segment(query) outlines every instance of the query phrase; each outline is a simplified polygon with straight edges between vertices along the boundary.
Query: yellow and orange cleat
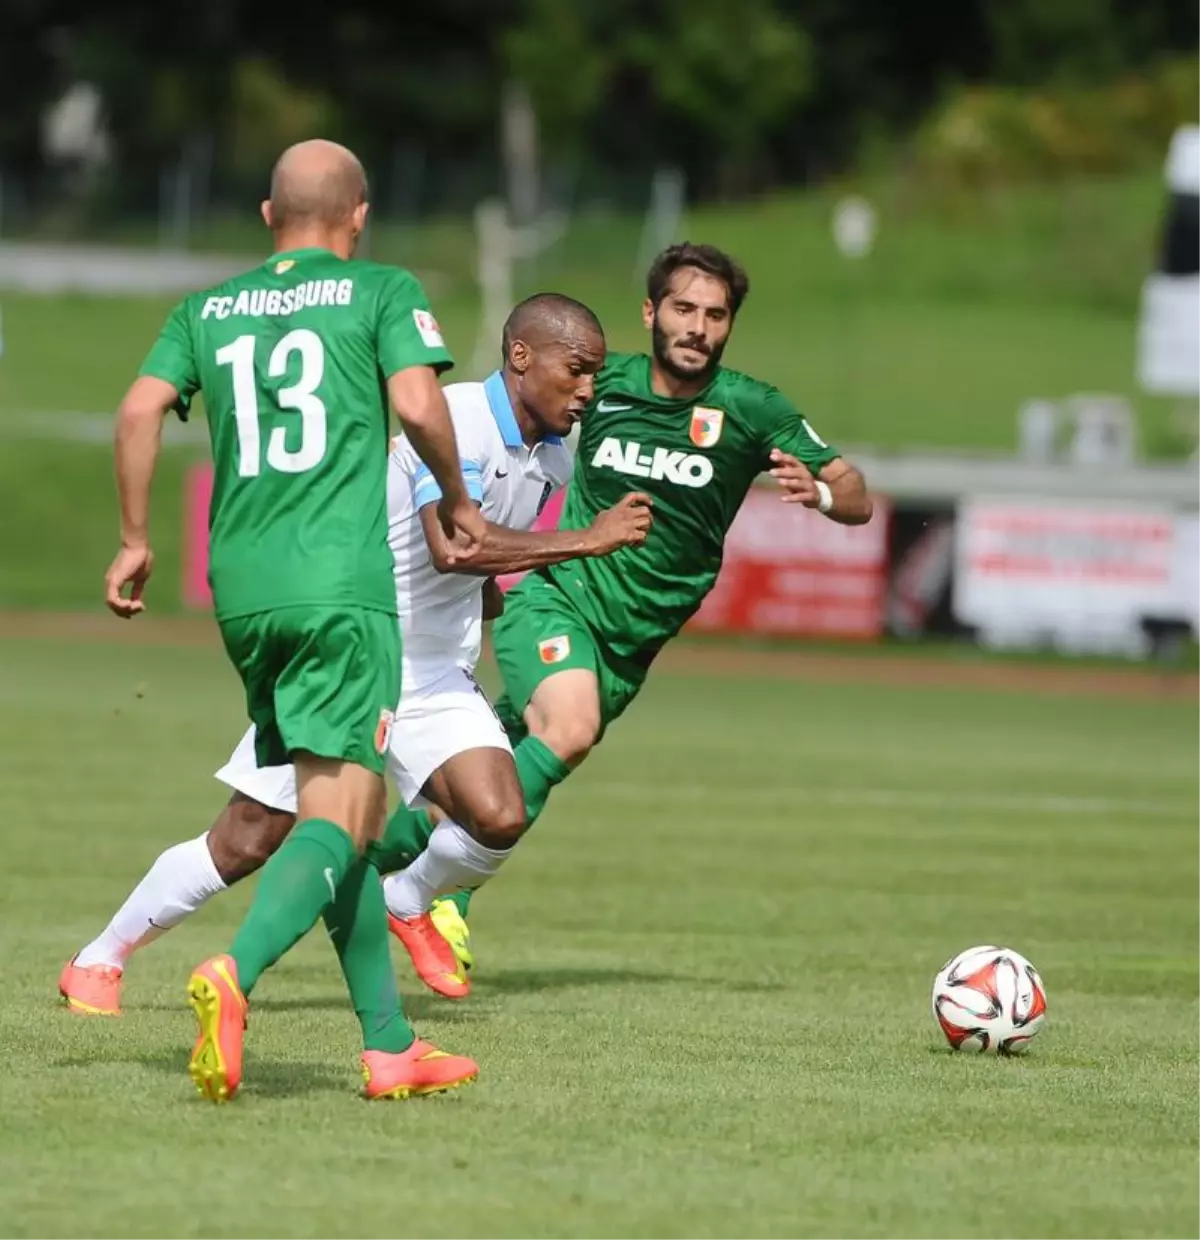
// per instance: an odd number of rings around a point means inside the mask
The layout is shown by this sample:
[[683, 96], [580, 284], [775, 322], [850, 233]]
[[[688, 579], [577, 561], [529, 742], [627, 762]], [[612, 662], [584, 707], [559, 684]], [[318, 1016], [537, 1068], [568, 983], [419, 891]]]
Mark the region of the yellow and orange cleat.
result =
[[369, 1100], [400, 1099], [443, 1092], [474, 1081], [478, 1075], [478, 1065], [471, 1059], [441, 1051], [419, 1038], [405, 1052], [364, 1051], [362, 1055], [362, 1067], [365, 1084], [364, 1095]]
[[60, 974], [58, 986], [60, 994], [71, 1012], [79, 1015], [98, 1016], [117, 1016], [121, 1015], [120, 996], [122, 969], [108, 965], [78, 966], [73, 956], [64, 966]]
[[236, 1094], [241, 1083], [244, 1033], [248, 1003], [238, 984], [236, 963], [229, 955], [219, 955], [202, 963], [193, 971], [187, 986], [188, 1000], [198, 1020], [199, 1034], [189, 1061], [189, 1072], [198, 1092], [216, 1103], [229, 1102]]
[[419, 977], [434, 992], [451, 999], [465, 998], [470, 992], [471, 987], [464, 968], [447, 939], [440, 933], [429, 913], [409, 918], [400, 918], [388, 913], [389, 930], [399, 939], [406, 950]]

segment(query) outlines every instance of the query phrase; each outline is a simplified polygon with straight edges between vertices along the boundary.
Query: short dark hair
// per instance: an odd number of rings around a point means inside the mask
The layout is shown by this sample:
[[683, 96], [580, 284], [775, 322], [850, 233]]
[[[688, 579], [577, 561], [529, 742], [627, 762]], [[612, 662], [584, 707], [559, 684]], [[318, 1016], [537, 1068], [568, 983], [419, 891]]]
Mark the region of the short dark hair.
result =
[[647, 277], [647, 295], [656, 308], [669, 291], [672, 277], [677, 270], [683, 267], [693, 267], [723, 281], [728, 289], [731, 314], [735, 317], [749, 292], [749, 280], [745, 271], [733, 258], [717, 247], [705, 244], [694, 244], [686, 241], [670, 247], [657, 256], [651, 265]]
[[507, 363], [512, 341], [530, 334], [543, 339], [567, 335], [572, 329], [596, 332], [603, 340], [603, 328], [596, 314], [585, 304], [571, 297], [556, 292], [541, 292], [526, 298], [514, 307], [504, 324], [502, 336], [502, 360]]

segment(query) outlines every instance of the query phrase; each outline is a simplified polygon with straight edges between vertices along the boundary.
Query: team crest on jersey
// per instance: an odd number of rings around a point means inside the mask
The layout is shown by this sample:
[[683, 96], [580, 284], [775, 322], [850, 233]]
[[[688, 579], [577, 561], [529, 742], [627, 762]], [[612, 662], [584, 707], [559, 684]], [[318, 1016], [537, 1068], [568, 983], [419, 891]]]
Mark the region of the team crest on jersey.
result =
[[392, 711], [385, 708], [380, 710], [380, 715], [375, 734], [374, 743], [376, 752], [382, 755], [387, 751], [390, 741], [390, 737], [394, 719], [394, 715]]
[[709, 407], [695, 406], [692, 411], [692, 417], [688, 435], [695, 446], [706, 449], [713, 447], [718, 441], [722, 431], [725, 414], [723, 410]]
[[546, 664], [554, 664], [564, 661], [570, 654], [571, 649], [569, 636], [562, 635], [539, 642], [538, 649], [541, 661]]
[[412, 311], [413, 320], [419, 335], [427, 348], [444, 348], [444, 342], [438, 322], [429, 311], [417, 308]]
[[281, 275], [292, 269], [295, 265], [295, 260], [291, 259], [285, 259], [275, 263], [274, 272], [277, 275]]

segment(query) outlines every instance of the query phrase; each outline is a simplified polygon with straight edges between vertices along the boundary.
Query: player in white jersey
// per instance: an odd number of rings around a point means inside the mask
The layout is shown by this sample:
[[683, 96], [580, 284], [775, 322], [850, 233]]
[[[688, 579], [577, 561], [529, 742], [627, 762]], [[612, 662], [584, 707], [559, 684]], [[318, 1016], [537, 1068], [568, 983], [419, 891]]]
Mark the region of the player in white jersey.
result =
[[[488, 519], [486, 539], [466, 569], [450, 565], [451, 551], [436, 517], [439, 488], [409, 445], [399, 440], [390, 456], [388, 479], [389, 529], [403, 642], [403, 689], [389, 740], [388, 769], [406, 802], [430, 801], [448, 817], [441, 838], [454, 849], [456, 888], [487, 877], [501, 862], [525, 826], [524, 803], [509, 741], [472, 674], [480, 652], [485, 596], [497, 598], [492, 577], [641, 544], [650, 526], [649, 497], [631, 494], [584, 530], [531, 532], [530, 528], [550, 496], [568, 482], [573, 462], [565, 438], [589, 401], [606, 350], [600, 325], [587, 306], [557, 294], [540, 294], [516, 306], [504, 328], [504, 367], [482, 383], [453, 384], [446, 389], [468, 492]], [[210, 832], [163, 852], [104, 931], [64, 967], [58, 986], [70, 1009], [83, 1014], [117, 1014], [124, 966], [132, 952], [178, 923], [216, 893], [258, 869], [285, 838], [294, 821], [296, 797], [293, 767], [257, 767], [252, 727], [216, 776], [235, 791]], [[442, 954], [463, 985], [466, 979], [448, 946], [426, 918], [406, 931]], [[451, 994], [456, 978], [444, 979]]]

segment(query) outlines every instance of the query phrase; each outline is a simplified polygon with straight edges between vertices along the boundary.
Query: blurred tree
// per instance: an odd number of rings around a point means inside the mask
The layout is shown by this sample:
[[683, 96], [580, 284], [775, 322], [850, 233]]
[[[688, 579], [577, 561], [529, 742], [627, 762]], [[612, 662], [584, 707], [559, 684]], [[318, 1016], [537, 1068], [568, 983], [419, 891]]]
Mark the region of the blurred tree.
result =
[[512, 75], [526, 87], [539, 121], [540, 136], [550, 151], [575, 156], [583, 145], [586, 123], [599, 106], [606, 83], [614, 69], [616, 59], [611, 41], [599, 36], [596, 7], [580, 3], [564, 4], [559, 0], [527, 0], [520, 20], [505, 32], [502, 43], [505, 63]]
[[313, 127], [344, 137], [407, 210], [466, 205], [497, 187], [498, 112], [505, 81], [518, 77], [535, 103], [547, 152], [605, 187], [626, 183], [640, 195], [653, 168], [667, 163], [683, 167], [693, 194], [730, 193], [777, 181], [800, 182], [853, 164], [870, 139], [890, 145], [963, 84], [1100, 86], [1130, 68], [1146, 68], [1168, 53], [1196, 55], [1197, 9], [1178, 0], [929, 0], [914, 7], [881, 0], [450, 0], [400, 11], [357, 0], [292, 0], [285, 15], [249, 0], [215, 0], [185, 8], [135, 0], [111, 0], [87, 10], [43, 0], [0, 0], [0, 176], [32, 184], [40, 172], [39, 124], [46, 107], [78, 80], [92, 81], [102, 93], [120, 175], [107, 187], [117, 200], [154, 208], [163, 174], [187, 150], [212, 151], [212, 179], [218, 190], [242, 201], [244, 177], [281, 141]]
[[628, 59], [648, 76], [650, 91], [671, 119], [689, 126], [703, 137], [718, 170], [716, 189], [725, 196], [752, 187], [755, 159], [763, 154], [765, 133], [810, 93], [813, 81], [811, 44], [802, 26], [780, 12], [774, 0], [741, 0], [737, 5], [721, 0], [660, 0], [659, 4], [641, 6], [643, 23], [625, 37]]
[[1112, 0], [1002, 0], [989, 0], [986, 10], [987, 22], [993, 43], [993, 71], [1005, 82], [1027, 85], [1043, 84], [1047, 78], [1071, 78], [1084, 81], [1111, 78], [1126, 62], [1120, 23]]

